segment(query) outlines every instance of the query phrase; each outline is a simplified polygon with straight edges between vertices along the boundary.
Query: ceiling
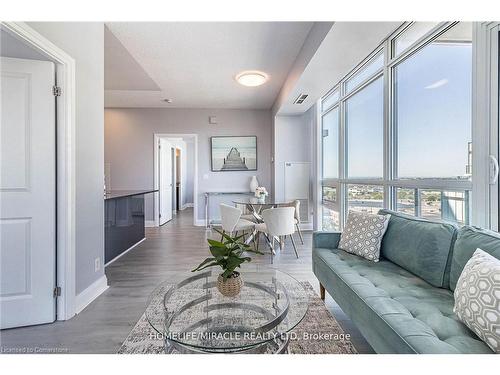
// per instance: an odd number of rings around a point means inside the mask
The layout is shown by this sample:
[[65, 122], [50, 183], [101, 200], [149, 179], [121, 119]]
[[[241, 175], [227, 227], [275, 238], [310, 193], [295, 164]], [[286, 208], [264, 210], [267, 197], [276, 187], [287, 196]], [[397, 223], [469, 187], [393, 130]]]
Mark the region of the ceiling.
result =
[[105, 51], [104, 49], [105, 83], [105, 90], [131, 90], [160, 91], [160, 87], [156, 84], [115, 36], [105, 27], [104, 35]]
[[[121, 22], [106, 24], [105, 45], [105, 107], [156, 107], [179, 108], [231, 108], [268, 109], [272, 107], [312, 26], [313, 22], [219, 22], [215, 23], [199, 22]], [[235, 75], [244, 70], [260, 70], [270, 74], [270, 81], [258, 87], [243, 87], [234, 80]], [[172, 104], [164, 103], [165, 98], [172, 99]]]

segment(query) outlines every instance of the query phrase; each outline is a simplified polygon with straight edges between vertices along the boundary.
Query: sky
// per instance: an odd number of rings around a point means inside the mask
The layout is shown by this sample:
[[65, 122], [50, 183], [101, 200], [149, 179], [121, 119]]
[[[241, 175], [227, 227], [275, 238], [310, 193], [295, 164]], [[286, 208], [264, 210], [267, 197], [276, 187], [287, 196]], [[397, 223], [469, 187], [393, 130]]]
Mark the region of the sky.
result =
[[[467, 144], [471, 139], [471, 79], [472, 49], [470, 44], [433, 43], [398, 65], [395, 72], [395, 96], [397, 104], [396, 120], [398, 131], [398, 163], [399, 177], [454, 177], [464, 175], [467, 162]], [[347, 101], [346, 109], [348, 142], [348, 177], [382, 177], [383, 149], [383, 81], [379, 79]], [[325, 169], [324, 177], [335, 178], [335, 173], [331, 173], [333, 166], [338, 164], [338, 146], [334, 145], [337, 122], [333, 113], [324, 119], [324, 127], [329, 128], [329, 137], [324, 138], [324, 148], [335, 152], [325, 154]]]
[[212, 137], [212, 148], [216, 149], [219, 148], [225, 149], [233, 147], [237, 147], [242, 149], [245, 148], [256, 148], [256, 137], [251, 136], [249, 137]]

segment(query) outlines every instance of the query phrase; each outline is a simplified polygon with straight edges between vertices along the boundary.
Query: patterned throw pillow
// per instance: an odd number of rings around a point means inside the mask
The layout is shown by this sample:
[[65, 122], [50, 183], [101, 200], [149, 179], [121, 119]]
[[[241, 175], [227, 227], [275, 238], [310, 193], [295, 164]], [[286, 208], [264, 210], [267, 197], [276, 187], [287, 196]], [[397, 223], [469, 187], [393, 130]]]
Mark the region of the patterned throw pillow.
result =
[[470, 259], [466, 264], [458, 280], [454, 294], [455, 301], [454, 310], [460, 320], [468, 327], [496, 353], [500, 353], [500, 260], [490, 255], [484, 251], [478, 248]]
[[375, 262], [379, 261], [381, 242], [388, 225], [390, 215], [382, 215], [362, 213], [349, 211], [346, 225], [340, 239], [338, 248], [345, 251], [365, 258]]

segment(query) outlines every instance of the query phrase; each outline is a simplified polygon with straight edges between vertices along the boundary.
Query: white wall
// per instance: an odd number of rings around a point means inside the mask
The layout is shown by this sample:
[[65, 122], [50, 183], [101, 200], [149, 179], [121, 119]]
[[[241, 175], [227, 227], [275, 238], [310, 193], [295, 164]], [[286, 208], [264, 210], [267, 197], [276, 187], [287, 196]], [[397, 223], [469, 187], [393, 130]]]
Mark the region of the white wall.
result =
[[[288, 116], [284, 115], [276, 116], [274, 122], [274, 184], [274, 195], [278, 200], [285, 199], [285, 186], [284, 182], [285, 174], [285, 162], [307, 162], [311, 163], [310, 189], [310, 196], [312, 197], [312, 182], [314, 166], [313, 147], [313, 140], [314, 114], [315, 108], [314, 106], [302, 115], [292, 115]], [[312, 199], [309, 206], [312, 207]]]
[[104, 41], [103, 37], [104, 29], [103, 23], [79, 22], [64, 23], [60, 22], [30, 22], [29, 25], [76, 60], [76, 160], [75, 164], [76, 182], [76, 208], [75, 212], [76, 238], [76, 292], [80, 293], [95, 281], [104, 275], [104, 267], [95, 273], [94, 269], [95, 259], [100, 257], [102, 266], [104, 262], [104, 203], [103, 196], [104, 174]]
[[[256, 175], [262, 185], [271, 187], [271, 115], [269, 110], [184, 109], [141, 108], [114, 108], [105, 110], [105, 159], [111, 166], [111, 189], [151, 189], [154, 183], [153, 165], [154, 133], [175, 134], [198, 134], [198, 198], [198, 210], [197, 217], [200, 221], [204, 218], [203, 193], [209, 191], [248, 190], [251, 176]], [[210, 172], [210, 136], [217, 135], [257, 135], [258, 171], [228, 172]], [[149, 195], [146, 202], [146, 220], [153, 220], [153, 196]], [[218, 125], [208, 125], [208, 116], [217, 116]]]

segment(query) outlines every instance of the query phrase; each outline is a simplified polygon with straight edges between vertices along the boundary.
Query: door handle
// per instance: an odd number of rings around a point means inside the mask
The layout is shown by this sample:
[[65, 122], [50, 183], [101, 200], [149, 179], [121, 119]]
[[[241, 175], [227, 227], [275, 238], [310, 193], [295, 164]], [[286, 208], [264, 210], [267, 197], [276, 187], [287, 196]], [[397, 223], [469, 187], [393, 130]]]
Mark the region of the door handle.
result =
[[499, 164], [497, 158], [493, 155], [489, 155], [490, 161], [492, 164], [493, 168], [493, 172], [492, 174], [490, 169], [490, 184], [493, 185], [497, 183], [499, 175]]

